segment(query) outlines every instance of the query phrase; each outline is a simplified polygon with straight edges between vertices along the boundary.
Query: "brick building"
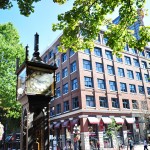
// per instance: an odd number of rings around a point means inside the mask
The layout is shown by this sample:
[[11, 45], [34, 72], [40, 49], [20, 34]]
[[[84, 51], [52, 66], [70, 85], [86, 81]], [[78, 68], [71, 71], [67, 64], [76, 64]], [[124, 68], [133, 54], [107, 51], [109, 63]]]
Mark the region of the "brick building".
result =
[[112, 50], [104, 44], [108, 41], [103, 37], [103, 33], [101, 30], [97, 41], [95, 41], [95, 46], [94, 51], [90, 51], [87, 49], [84, 51], [79, 51], [74, 53], [71, 49], [64, 53], [58, 52], [59, 38], [46, 50], [42, 57], [44, 61], [50, 64], [54, 63], [53, 55], [55, 52], [56, 58], [56, 62], [58, 66], [56, 73], [56, 97], [51, 100], [50, 111], [50, 137], [56, 137], [57, 145], [63, 147], [66, 145], [67, 141], [71, 141], [74, 145], [76, 142], [73, 132], [73, 128], [76, 123], [81, 133], [77, 136], [82, 150], [89, 150], [91, 141], [96, 145], [98, 140], [100, 143], [100, 147], [111, 147], [115, 146], [113, 140], [105, 135], [109, 123], [111, 123], [113, 117], [117, 124], [121, 124], [122, 127], [118, 133], [118, 137], [123, 143], [127, 144], [127, 137], [133, 136], [135, 142], [138, 142], [144, 138], [144, 125], [141, 121], [144, 113], [150, 110], [150, 104], [149, 100], [150, 92], [150, 85], [149, 80], [150, 70], [148, 69], [150, 56], [150, 48], [146, 47], [144, 51], [139, 53], [139, 52], [126, 46], [121, 59], [112, 54]]

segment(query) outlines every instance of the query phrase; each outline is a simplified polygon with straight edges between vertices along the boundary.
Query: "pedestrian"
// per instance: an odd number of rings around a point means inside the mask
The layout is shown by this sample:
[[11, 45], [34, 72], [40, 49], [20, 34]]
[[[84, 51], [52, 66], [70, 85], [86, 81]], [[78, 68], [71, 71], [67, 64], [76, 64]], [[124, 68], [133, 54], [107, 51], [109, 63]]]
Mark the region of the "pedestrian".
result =
[[132, 139], [130, 137], [128, 140], [128, 145], [130, 148], [130, 150], [133, 150], [134, 146], [134, 143]]
[[90, 141], [90, 150], [94, 150], [95, 148], [93, 141]]
[[97, 146], [98, 150], [100, 150], [100, 143], [101, 142], [97, 141]]
[[148, 147], [147, 141], [145, 138], [144, 143], [144, 150], [148, 150], [148, 148], [147, 145]]

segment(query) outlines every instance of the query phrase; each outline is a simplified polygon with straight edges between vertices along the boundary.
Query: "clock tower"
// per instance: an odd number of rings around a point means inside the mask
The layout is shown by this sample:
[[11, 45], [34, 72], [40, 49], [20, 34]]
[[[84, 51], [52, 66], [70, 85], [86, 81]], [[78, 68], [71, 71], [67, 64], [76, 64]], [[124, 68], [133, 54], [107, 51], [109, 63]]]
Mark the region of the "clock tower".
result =
[[55, 71], [57, 68], [55, 62], [53, 66], [44, 63], [39, 55], [38, 47], [39, 43], [39, 36], [36, 32], [35, 36], [33, 57], [29, 62], [28, 57], [28, 46], [26, 46], [26, 57], [24, 62], [21, 66], [17, 65], [17, 72], [16, 70], [17, 78], [17, 100], [21, 103], [22, 107], [21, 126], [21, 138], [20, 149], [23, 150], [49, 150], [49, 106], [50, 100], [54, 97], [55, 93]]

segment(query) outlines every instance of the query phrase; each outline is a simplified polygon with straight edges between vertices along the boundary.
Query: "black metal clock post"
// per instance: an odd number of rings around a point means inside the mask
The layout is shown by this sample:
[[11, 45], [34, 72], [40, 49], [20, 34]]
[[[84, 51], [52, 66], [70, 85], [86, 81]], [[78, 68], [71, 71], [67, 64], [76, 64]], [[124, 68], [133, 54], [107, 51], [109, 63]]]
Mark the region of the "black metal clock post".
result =
[[17, 100], [21, 103], [22, 107], [21, 128], [21, 140], [20, 149], [23, 150], [49, 150], [49, 103], [51, 99], [55, 94], [55, 70], [57, 69], [56, 65], [52, 66], [48, 65], [49, 64], [44, 63], [39, 55], [38, 49], [39, 41], [39, 36], [36, 32], [35, 37], [35, 41], [33, 57], [30, 62], [28, 59], [28, 45], [26, 48], [26, 58], [23, 64], [19, 67], [18, 67], [16, 72], [17, 76]]

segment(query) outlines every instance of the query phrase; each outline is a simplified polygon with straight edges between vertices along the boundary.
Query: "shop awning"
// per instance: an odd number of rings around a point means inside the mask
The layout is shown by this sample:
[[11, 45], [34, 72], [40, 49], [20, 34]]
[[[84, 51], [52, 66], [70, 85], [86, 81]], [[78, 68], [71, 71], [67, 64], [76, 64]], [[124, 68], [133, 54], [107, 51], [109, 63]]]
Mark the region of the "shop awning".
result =
[[53, 124], [50, 124], [50, 129], [54, 128], [53, 127]]
[[128, 124], [132, 124], [136, 121], [135, 120], [134, 118], [125, 118]]
[[89, 123], [92, 124], [99, 124], [99, 122], [100, 122], [98, 118], [94, 117], [88, 117]]
[[102, 117], [102, 122], [103, 120], [104, 124], [108, 124], [112, 123], [112, 122], [111, 118], [107, 117]]
[[60, 123], [56, 123], [54, 126], [54, 128], [59, 128], [60, 127]]
[[76, 124], [78, 124], [79, 118], [72, 120], [71, 125], [74, 126]]
[[114, 118], [117, 124], [123, 124], [124, 123], [124, 119], [123, 119], [119, 117], [116, 117]]
[[69, 123], [69, 120], [66, 121], [62, 123], [62, 127], [67, 127]]

